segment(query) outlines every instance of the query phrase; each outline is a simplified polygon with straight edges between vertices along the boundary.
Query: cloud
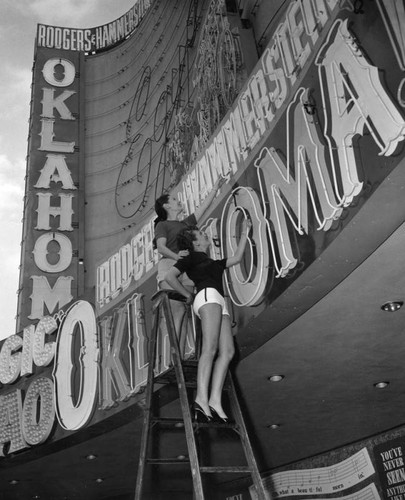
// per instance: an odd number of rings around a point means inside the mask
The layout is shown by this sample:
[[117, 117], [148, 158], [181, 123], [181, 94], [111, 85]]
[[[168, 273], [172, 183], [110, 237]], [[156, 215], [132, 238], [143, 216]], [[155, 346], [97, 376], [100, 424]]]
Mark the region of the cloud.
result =
[[25, 173], [25, 162], [21, 161], [14, 163], [4, 155], [0, 153], [0, 211], [3, 215], [3, 223], [14, 222], [20, 223], [22, 215], [22, 207], [23, 205], [22, 198], [24, 194], [24, 190], [23, 181]]
[[29, 10], [39, 19], [41, 19], [41, 23], [46, 24], [66, 26], [71, 26], [72, 24], [76, 27], [87, 27], [85, 26], [77, 26], [77, 20], [97, 9], [97, 4], [96, 0], [89, 0], [85, 1], [77, 0], [65, 0], [62, 2], [58, 2], [56, 9], [54, 0], [32, 0], [29, 5]]
[[127, 11], [130, 7], [136, 3], [136, 0], [124, 0], [112, 2], [108, 0], [66, 0], [59, 2], [56, 9], [54, 0], [31, 0], [28, 6], [28, 8], [36, 18], [40, 19], [40, 23], [68, 27], [89, 28], [107, 23], [119, 17]]
[[97, 11], [97, 0], [65, 0], [62, 2], [55, 2], [55, 0], [31, 0], [28, 2], [16, 2], [12, 0], [2, 0], [4, 8], [7, 8], [19, 13], [22, 18], [28, 18], [39, 23], [66, 26], [78, 26], [78, 20], [89, 15], [93, 11]]
[[[4, 182], [8, 182], [10, 178], [9, 175], [13, 175], [15, 181], [17, 172], [20, 176], [20, 183], [23, 183], [25, 172], [25, 157], [27, 153], [27, 143], [29, 128], [28, 120], [29, 121], [31, 90], [30, 91], [32, 77], [29, 70], [13, 67], [5, 63], [2, 72], [4, 77], [0, 83], [0, 107], [1, 111], [0, 130], [0, 150], [2, 154], [0, 156], [0, 179]], [[0, 202], [2, 208], [4, 205], [3, 192]], [[6, 171], [8, 176], [3, 178]], [[13, 188], [9, 186], [11, 193]], [[23, 164], [24, 170], [20, 169]]]
[[0, 260], [2, 264], [1, 277], [2, 285], [0, 288], [0, 313], [2, 318], [2, 322], [0, 332], [0, 338], [8, 336], [15, 332], [15, 321], [14, 317], [17, 309], [17, 295], [18, 281], [19, 277], [18, 268], [20, 261], [20, 244], [22, 232], [22, 226], [21, 222], [23, 211], [23, 203], [22, 199], [24, 194], [23, 182], [25, 170], [25, 165], [23, 161], [14, 163], [2, 153], [0, 156], [0, 213], [2, 214], [1, 225], [1, 231], [3, 235], [2, 242], [0, 246]]
[[0, 82], [0, 104], [2, 112], [2, 116], [7, 116], [12, 117], [17, 108], [19, 112], [23, 112], [27, 117], [29, 114], [30, 90], [32, 79], [32, 74], [30, 69], [18, 67], [10, 64], [4, 63], [2, 66], [2, 78]]

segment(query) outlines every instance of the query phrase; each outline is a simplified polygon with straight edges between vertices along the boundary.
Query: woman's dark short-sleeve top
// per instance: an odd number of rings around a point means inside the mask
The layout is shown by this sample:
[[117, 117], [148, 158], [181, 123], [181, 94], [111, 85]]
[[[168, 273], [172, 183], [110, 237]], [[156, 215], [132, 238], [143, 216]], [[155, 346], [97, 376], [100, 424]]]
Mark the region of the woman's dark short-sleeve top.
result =
[[174, 265], [181, 273], [186, 272], [190, 279], [194, 282], [197, 289], [197, 293], [203, 289], [208, 287], [215, 288], [224, 297], [223, 281], [222, 279], [226, 264], [227, 259], [214, 260], [209, 257], [203, 252], [190, 252], [189, 256], [182, 258]]

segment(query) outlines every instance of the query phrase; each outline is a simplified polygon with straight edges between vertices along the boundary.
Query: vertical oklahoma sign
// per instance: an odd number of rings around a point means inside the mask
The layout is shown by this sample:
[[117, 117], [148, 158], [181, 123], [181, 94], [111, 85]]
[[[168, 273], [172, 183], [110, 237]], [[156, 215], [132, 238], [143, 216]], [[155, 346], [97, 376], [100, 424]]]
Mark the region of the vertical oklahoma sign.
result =
[[55, 50], [39, 49], [33, 71], [32, 104], [26, 189], [22, 251], [22, 268], [20, 282], [17, 331], [31, 322], [39, 319], [45, 315], [55, 313], [79, 296], [79, 276], [81, 259], [79, 243], [83, 239], [78, 236], [83, 230], [79, 207], [79, 192], [81, 188], [79, 180], [80, 139], [79, 98], [79, 67], [80, 55], [74, 52], [65, 53], [62, 59]]

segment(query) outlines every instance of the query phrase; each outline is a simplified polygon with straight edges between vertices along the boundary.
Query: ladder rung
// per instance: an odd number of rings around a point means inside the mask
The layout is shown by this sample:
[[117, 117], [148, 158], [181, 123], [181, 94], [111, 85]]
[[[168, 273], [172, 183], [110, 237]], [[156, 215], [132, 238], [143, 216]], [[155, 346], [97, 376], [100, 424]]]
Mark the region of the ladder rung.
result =
[[[154, 423], [165, 425], [173, 426], [184, 427], [184, 422], [182, 418], [178, 418], [160, 417], [152, 417], [151, 419], [151, 423], [156, 424]], [[182, 424], [181, 426], [177, 424]]]
[[[190, 373], [195, 373], [198, 367], [198, 360], [196, 359], [190, 359], [186, 360], [182, 360], [181, 363], [183, 370], [186, 374]], [[155, 380], [159, 380], [160, 377], [165, 377], [163, 376], [170, 375], [175, 376], [175, 369], [173, 365], [170, 365], [162, 374], [155, 377]]]
[[251, 472], [248, 466], [200, 466], [200, 471], [204, 473], [250, 473]]
[[197, 368], [199, 360], [197, 359], [188, 359], [182, 361], [182, 366], [185, 368]]
[[191, 388], [197, 388], [197, 382], [195, 381], [186, 381], [185, 384], [186, 387]]
[[218, 422], [213, 421], [207, 422], [199, 422], [193, 421], [193, 425], [198, 428], [205, 427], [203, 428], [208, 428], [229, 429], [233, 429], [238, 432], [238, 426], [235, 422], [230, 423]]
[[188, 457], [183, 459], [177, 458], [150, 458], [146, 459], [146, 462], [153, 465], [163, 465], [184, 464], [189, 464], [190, 462]]
[[[206, 428], [233, 429], [238, 430], [238, 426], [235, 422], [230, 423], [216, 422], [213, 421], [209, 422], [202, 422], [192, 421], [193, 426], [199, 428], [203, 427]], [[176, 418], [166, 417], [151, 417], [151, 424], [158, 424], [170, 426], [175, 426], [179, 428], [184, 427], [184, 420], [180, 417]]]
[[[172, 384], [173, 385], [178, 383], [174, 375], [173, 376], [161, 375], [155, 381], [155, 383], [163, 385], [168, 385]], [[197, 382], [195, 381], [190, 381], [186, 380], [185, 382], [185, 386], [189, 388], [196, 388], [197, 386]]]
[[176, 300], [182, 302], [186, 302], [186, 298], [181, 294], [180, 293], [173, 290], [165, 289], [167, 290], [161, 290], [157, 292], [151, 297], [153, 303], [159, 296], [167, 295], [168, 296], [170, 300]]

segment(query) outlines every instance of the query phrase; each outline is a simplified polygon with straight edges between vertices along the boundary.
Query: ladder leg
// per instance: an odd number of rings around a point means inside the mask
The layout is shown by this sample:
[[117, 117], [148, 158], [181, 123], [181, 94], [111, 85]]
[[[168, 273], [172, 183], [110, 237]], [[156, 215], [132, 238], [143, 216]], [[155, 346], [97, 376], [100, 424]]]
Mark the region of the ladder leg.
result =
[[146, 456], [149, 442], [150, 426], [152, 411], [152, 399], [154, 387], [154, 369], [156, 357], [156, 352], [157, 338], [159, 327], [160, 316], [159, 307], [156, 307], [154, 317], [154, 324], [152, 330], [151, 341], [149, 353], [148, 378], [145, 393], [145, 403], [143, 423], [142, 434], [140, 446], [140, 452], [138, 465], [136, 486], [135, 495], [135, 500], [141, 500], [142, 498], [144, 482]]
[[163, 302], [164, 314], [167, 321], [168, 330], [171, 349], [172, 362], [175, 370], [179, 393], [181, 408], [184, 421], [185, 430], [191, 469], [194, 491], [194, 496], [195, 500], [204, 500], [204, 495], [201, 475], [197, 450], [196, 443], [187, 393], [184, 374], [182, 367], [178, 341], [168, 299], [165, 297]]
[[238, 424], [241, 442], [243, 447], [250, 471], [254, 486], [255, 487], [258, 500], [271, 500], [270, 494], [266, 489], [258, 469], [257, 463], [247, 431], [243, 415], [241, 410], [231, 372], [228, 370], [227, 377], [227, 382], [230, 388], [230, 392], [229, 392], [232, 411], [236, 422]]
[[[202, 477], [202, 473], [224, 473], [241, 472], [250, 473], [255, 490], [257, 500], [270, 500], [271, 496], [264, 486], [248, 435], [232, 376], [228, 369], [225, 383], [231, 406], [231, 410], [236, 423], [230, 426], [236, 431], [243, 449], [247, 465], [235, 466], [201, 466], [197, 446], [195, 430], [199, 428], [198, 424], [193, 425], [186, 385], [184, 367], [180, 350], [180, 342], [176, 331], [169, 300], [170, 294], [160, 291], [157, 295], [154, 305], [154, 320], [151, 337], [148, 372], [148, 380], [146, 385], [144, 418], [135, 495], [135, 500], [142, 500], [145, 471], [145, 462], [151, 465], [158, 463], [163, 464], [171, 463], [166, 459], [148, 458], [149, 442], [150, 433], [153, 425], [157, 424], [158, 419], [153, 414], [152, 407], [154, 392], [154, 371], [157, 354], [156, 349], [161, 324], [164, 320], [169, 339], [172, 368], [170, 370], [175, 373], [185, 432], [193, 484], [193, 500], [205, 500]], [[208, 425], [215, 427], [219, 423], [213, 422]]]

